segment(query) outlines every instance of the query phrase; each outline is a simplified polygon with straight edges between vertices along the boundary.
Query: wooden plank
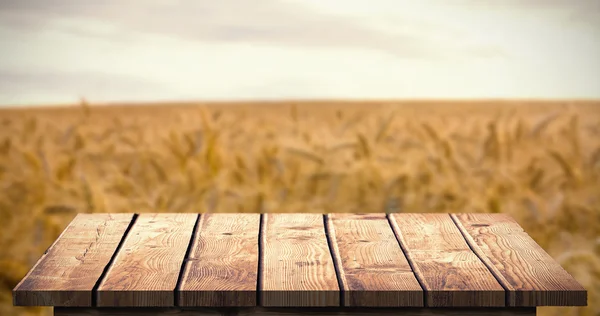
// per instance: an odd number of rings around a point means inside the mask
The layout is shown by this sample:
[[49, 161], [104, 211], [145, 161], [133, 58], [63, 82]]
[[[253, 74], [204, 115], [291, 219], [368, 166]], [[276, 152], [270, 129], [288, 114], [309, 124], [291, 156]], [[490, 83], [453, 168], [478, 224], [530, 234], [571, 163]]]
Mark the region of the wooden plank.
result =
[[261, 249], [261, 257], [259, 283], [260, 305], [265, 306], [340, 306], [340, 291], [333, 262], [325, 234], [323, 214], [263, 214], [260, 245]]
[[133, 214], [78, 214], [37, 262], [29, 272], [13, 290], [13, 305], [18, 306], [91, 306], [93, 289], [118, 246], [133, 218]]
[[464, 233], [467, 240], [490, 269], [508, 290], [508, 305], [513, 306], [587, 306], [587, 291], [528, 235], [518, 223], [511, 217], [505, 214], [452, 214], [453, 219]]
[[326, 223], [333, 252], [333, 256], [338, 268], [338, 276], [343, 287], [343, 306], [401, 307], [412, 306], [423, 306], [423, 291], [398, 243], [385, 214], [329, 214]]
[[505, 306], [505, 291], [485, 265], [470, 248], [451, 218], [448, 214], [390, 214], [389, 219], [419, 280], [426, 292], [426, 306], [435, 307], [482, 306]]
[[127, 236], [121, 249], [117, 254], [113, 263], [108, 270], [106, 276], [100, 285], [97, 292], [97, 305], [104, 307], [149, 306], [174, 306], [175, 301], [174, 293], [184, 259], [198, 215], [186, 213], [176, 214], [164, 214], [141, 214]]
[[371, 308], [292, 308], [280, 308], [249, 307], [245, 308], [187, 308], [183, 309], [177, 308], [105, 308], [101, 309], [79, 308], [54, 308], [55, 316], [145, 316], [149, 315], [162, 316], [286, 316], [303, 315], [318, 316], [395, 316], [399, 315], [408, 316], [536, 316], [536, 308], [420, 308]]
[[205, 214], [201, 216], [190, 254], [179, 289], [178, 306], [256, 306], [257, 300], [258, 245], [260, 222], [260, 214]]

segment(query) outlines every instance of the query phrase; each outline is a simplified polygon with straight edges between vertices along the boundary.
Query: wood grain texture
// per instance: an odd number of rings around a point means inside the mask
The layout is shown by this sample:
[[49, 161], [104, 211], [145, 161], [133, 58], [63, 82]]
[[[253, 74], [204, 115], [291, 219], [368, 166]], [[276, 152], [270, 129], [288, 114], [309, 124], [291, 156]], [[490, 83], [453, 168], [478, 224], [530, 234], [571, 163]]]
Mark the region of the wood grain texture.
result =
[[94, 287], [118, 246], [133, 217], [133, 214], [78, 214], [55, 241], [13, 291], [13, 304], [17, 306], [92, 306], [92, 292]]
[[340, 306], [340, 292], [335, 269], [325, 234], [324, 217], [320, 214], [263, 214], [260, 246], [261, 244], [261, 258], [259, 288], [260, 302], [261, 306]]
[[326, 223], [333, 252], [333, 256], [338, 268], [338, 276], [343, 287], [343, 306], [369, 306], [380, 307], [423, 306], [423, 291], [416, 278], [392, 230], [385, 214], [329, 214]]
[[461, 230], [463, 230], [468, 241], [508, 291], [508, 305], [513, 306], [587, 306], [587, 291], [528, 235], [518, 223], [511, 217], [505, 214], [453, 214], [452, 216]]
[[448, 214], [390, 214], [389, 218], [399, 240], [403, 247], [417, 277], [426, 291], [426, 306], [435, 307], [485, 306], [505, 306], [505, 291], [485, 265], [470, 248], [461, 233]]
[[368, 316], [473, 316], [536, 316], [536, 308], [348, 308], [273, 308], [255, 307], [253, 308], [137, 308], [105, 308], [101, 309], [79, 308], [54, 308], [55, 316], [179, 316], [295, 316]]
[[179, 306], [256, 306], [257, 298], [258, 244], [260, 221], [260, 214], [221, 214], [201, 214], [200, 221], [179, 289]]
[[162, 213], [164, 214], [141, 214], [137, 219], [116, 256], [97, 292], [97, 306], [111, 307], [132, 306], [174, 306], [175, 302], [174, 293], [184, 259], [198, 215], [186, 213], [176, 214]]

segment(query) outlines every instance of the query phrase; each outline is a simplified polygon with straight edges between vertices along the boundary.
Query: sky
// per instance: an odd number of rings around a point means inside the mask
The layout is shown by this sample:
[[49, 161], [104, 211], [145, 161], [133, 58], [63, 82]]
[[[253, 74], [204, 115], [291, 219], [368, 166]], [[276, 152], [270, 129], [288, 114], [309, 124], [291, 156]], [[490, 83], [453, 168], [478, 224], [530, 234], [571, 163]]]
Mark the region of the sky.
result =
[[600, 0], [255, 0], [106, 0], [90, 1], [54, 0], [0, 0], [0, 105], [19, 105], [73, 103], [85, 98], [90, 102], [189, 100], [341, 99], [441, 99], [489, 98], [600, 99]]

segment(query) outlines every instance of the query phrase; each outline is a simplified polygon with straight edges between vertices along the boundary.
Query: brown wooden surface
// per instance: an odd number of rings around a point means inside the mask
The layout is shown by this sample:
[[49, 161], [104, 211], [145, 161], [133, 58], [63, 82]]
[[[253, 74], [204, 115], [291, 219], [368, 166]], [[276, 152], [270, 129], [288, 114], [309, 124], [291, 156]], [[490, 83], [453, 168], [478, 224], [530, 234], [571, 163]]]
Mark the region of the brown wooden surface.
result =
[[260, 214], [225, 214], [205, 214], [201, 215], [199, 224], [179, 290], [179, 306], [257, 306], [258, 241], [260, 222]]
[[340, 291], [332, 258], [325, 234], [324, 217], [320, 214], [264, 214], [262, 223], [261, 240], [261, 270], [260, 287], [261, 306], [340, 306]]
[[312, 316], [415, 316], [536, 316], [536, 308], [413, 308], [290, 308], [275, 308], [255, 307], [253, 308], [229, 308], [225, 309], [205, 308], [182, 309], [178, 308], [137, 308], [133, 309], [115, 308], [108, 308], [103, 310], [84, 308], [55, 308], [55, 316], [62, 316], [174, 316], [287, 316], [301, 315]]
[[13, 304], [19, 306], [92, 306], [92, 291], [95, 285], [119, 244], [134, 215], [132, 214], [78, 214], [13, 291]]
[[164, 214], [83, 214], [77, 216], [13, 291], [14, 305], [73, 307], [77, 306], [124, 307], [172, 307], [179, 305], [190, 307], [264, 306], [269, 307], [377, 306], [474, 307], [498, 306], [521, 307], [546, 306], [581, 306], [587, 304], [587, 291], [526, 234], [510, 216], [502, 214], [384, 214], [263, 214]]
[[186, 252], [191, 239], [194, 226], [199, 214], [180, 213], [182, 214], [140, 214], [126, 238], [123, 245], [109, 269], [97, 292], [97, 306], [174, 306], [175, 301], [174, 292]]
[[505, 291], [485, 265], [469, 247], [451, 218], [448, 214], [390, 214], [390, 221], [407, 255], [413, 266], [414, 271], [426, 291], [426, 306], [436, 307], [447, 306], [505, 306]]
[[459, 226], [465, 233], [466, 238], [480, 255], [497, 277], [509, 289], [509, 306], [587, 306], [587, 293], [583, 287], [531, 238], [513, 218], [504, 214], [453, 214], [452, 216]]
[[338, 270], [338, 276], [344, 289], [344, 306], [376, 306], [380, 307], [423, 306], [423, 291], [399, 245], [385, 214], [329, 214], [327, 220], [329, 237]]

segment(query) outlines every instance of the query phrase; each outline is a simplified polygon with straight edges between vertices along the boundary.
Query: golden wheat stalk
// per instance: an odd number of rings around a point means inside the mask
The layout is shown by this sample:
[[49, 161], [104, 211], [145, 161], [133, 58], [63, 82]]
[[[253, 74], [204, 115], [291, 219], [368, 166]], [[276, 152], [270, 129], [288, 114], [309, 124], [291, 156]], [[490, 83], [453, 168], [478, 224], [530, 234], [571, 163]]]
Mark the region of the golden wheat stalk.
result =
[[553, 113], [540, 120], [532, 126], [531, 130], [530, 131], [530, 136], [539, 137], [544, 130], [554, 121], [558, 118], [560, 117], [560, 113], [556, 112], [558, 113]]
[[375, 138], [375, 142], [379, 143], [380, 142], [384, 139], [391, 126], [394, 119], [394, 112], [393, 112], [389, 114], [388, 114], [385, 119], [384, 118], [382, 122], [380, 122], [379, 127], [377, 130]]
[[561, 169], [568, 178], [575, 183], [579, 183], [581, 180], [581, 176], [575, 164], [571, 163], [563, 154], [554, 150], [549, 150], [549, 154], [551, 158], [558, 163]]
[[284, 147], [285, 151], [288, 153], [293, 155], [313, 162], [320, 165], [324, 163], [325, 162], [323, 158], [318, 155], [317, 154], [307, 150], [297, 148], [289, 147]]
[[369, 143], [364, 135], [360, 133], [357, 134], [358, 144], [358, 151], [359, 157], [368, 159], [371, 158], [371, 148], [369, 144]]

